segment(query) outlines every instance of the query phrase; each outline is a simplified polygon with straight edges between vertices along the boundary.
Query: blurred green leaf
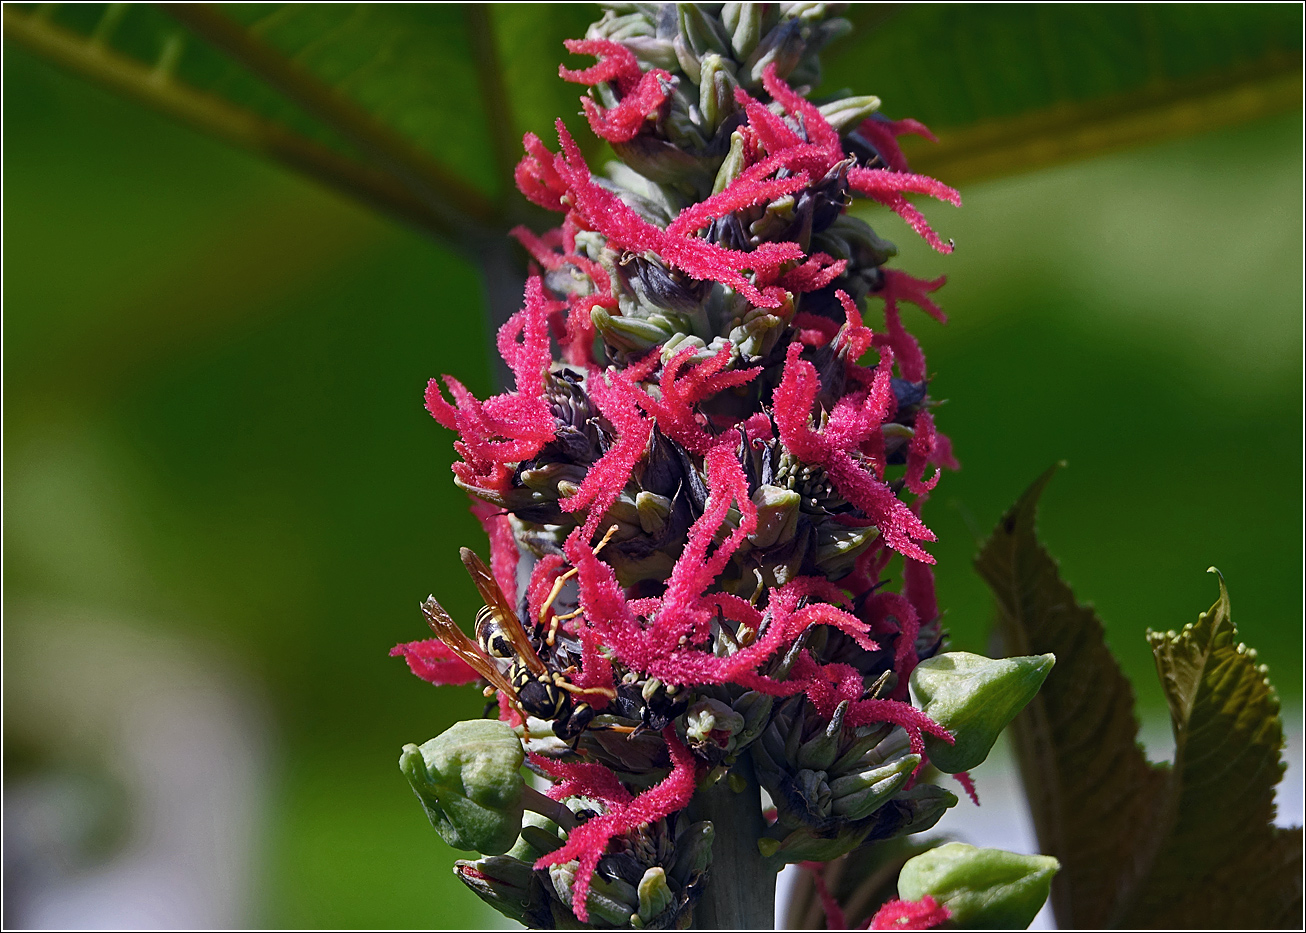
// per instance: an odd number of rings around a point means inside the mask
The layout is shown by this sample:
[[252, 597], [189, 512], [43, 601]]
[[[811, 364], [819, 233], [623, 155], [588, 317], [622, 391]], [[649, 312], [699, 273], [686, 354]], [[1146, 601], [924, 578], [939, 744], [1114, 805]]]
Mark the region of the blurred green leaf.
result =
[[1170, 706], [1176, 744], [1174, 768], [1150, 765], [1138, 745], [1133, 693], [1106, 645], [1100, 621], [1059, 578], [1057, 564], [1037, 540], [1034, 525], [1037, 502], [1057, 467], [1045, 472], [1006, 513], [976, 559], [976, 567], [996, 596], [998, 628], [1010, 652], [1055, 652], [1058, 663], [1031, 704], [1012, 725], [1021, 773], [1042, 851], [1059, 859], [1064, 867], [1053, 883], [1052, 901], [1059, 925], [1071, 928], [1280, 926], [1301, 920], [1301, 830], [1284, 831], [1273, 827], [1274, 789], [1282, 775], [1283, 734], [1278, 701], [1252, 651], [1237, 643], [1223, 586], [1219, 603], [1181, 634], [1148, 634]]
[[827, 56], [826, 84], [873, 91], [883, 99], [886, 113], [921, 119], [940, 136], [938, 145], [905, 136], [904, 149], [914, 169], [955, 184], [1013, 174], [1110, 150], [1230, 125], [1302, 106], [1301, 8], [1276, 4], [953, 4], [903, 5], [886, 12], [886, 4], [854, 5], [848, 15], [859, 28]]
[[[515, 222], [525, 205], [512, 194], [511, 173], [523, 128], [546, 135], [555, 116], [576, 114], [576, 90], [555, 78], [563, 38], [580, 35], [599, 12], [591, 5], [347, 4], [164, 5], [164, 10], [123, 4], [72, 6], [46, 4], [29, 11], [6, 5], [4, 34], [67, 68], [350, 193], [385, 212], [467, 247], [467, 233], [492, 234]], [[998, 6], [866, 4], [853, 6], [849, 14], [862, 28], [830, 50], [826, 83], [877, 92], [892, 113], [924, 119], [942, 133], [942, 145], [910, 148], [916, 168], [955, 183], [1011, 173], [1108, 149], [1239, 122], [1299, 106], [1301, 91], [1300, 11], [1290, 5], [1130, 6], [1036, 5]]]

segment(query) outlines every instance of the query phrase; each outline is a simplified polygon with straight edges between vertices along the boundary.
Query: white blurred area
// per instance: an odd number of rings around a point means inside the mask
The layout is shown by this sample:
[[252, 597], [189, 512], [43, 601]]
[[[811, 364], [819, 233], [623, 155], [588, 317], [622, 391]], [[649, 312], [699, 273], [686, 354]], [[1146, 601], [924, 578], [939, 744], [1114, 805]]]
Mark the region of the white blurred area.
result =
[[6, 605], [4, 641], [4, 718], [6, 757], [3, 809], [4, 926], [38, 929], [246, 927], [257, 923], [259, 865], [270, 772], [266, 720], [249, 684], [205, 647], [177, 637], [81, 614]]
[[[957, 784], [944, 779], [944, 784], [961, 798], [959, 804], [943, 817], [933, 835], [942, 835], [977, 846], [1034, 854], [1039, 851], [1032, 821], [1026, 804], [1014, 758], [1004, 735], [986, 762], [972, 772], [981, 806], [976, 807]], [[1284, 711], [1286, 772], [1277, 789], [1277, 825], [1285, 827], [1304, 825], [1303, 719], [1301, 709]], [[1140, 730], [1140, 739], [1153, 763], [1173, 759], [1174, 744], [1168, 719], [1163, 716], [1147, 718]], [[787, 909], [789, 891], [801, 870], [796, 866], [789, 866], [781, 874], [777, 898], [777, 928], [782, 928]], [[1046, 905], [1029, 928], [1033, 930], [1052, 930], [1056, 927], [1050, 906]]]

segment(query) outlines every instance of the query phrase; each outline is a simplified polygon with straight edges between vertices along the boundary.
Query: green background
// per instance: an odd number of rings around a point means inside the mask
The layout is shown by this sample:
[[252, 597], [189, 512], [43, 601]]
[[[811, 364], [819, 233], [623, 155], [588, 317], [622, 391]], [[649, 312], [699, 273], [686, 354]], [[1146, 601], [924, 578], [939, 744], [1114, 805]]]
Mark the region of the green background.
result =
[[[464, 260], [364, 210], [60, 73], [7, 45], [4, 102], [4, 564], [6, 640], [50, 613], [92, 612], [182, 640], [245, 676], [271, 718], [274, 766], [256, 923], [300, 927], [479, 925], [483, 914], [448, 871], [454, 855], [432, 832], [394, 765], [402, 743], [424, 740], [481, 707], [473, 690], [431, 689], [385, 653], [395, 642], [424, 637], [418, 601], [434, 591], [458, 618], [470, 619], [476, 601], [457, 559], [458, 545], [485, 546], [450, 478], [451, 437], [421, 409], [426, 378], [453, 372], [481, 396], [491, 390], [478, 273]], [[936, 532], [940, 601], [957, 647], [983, 651], [990, 607], [969, 559], [1005, 506], [1052, 461], [1070, 461], [1044, 500], [1041, 530], [1081, 600], [1094, 602], [1147, 709], [1161, 704], [1142, 630], [1182, 627], [1215, 600], [1211, 563], [1225, 572], [1243, 639], [1258, 648], [1290, 709], [1301, 704], [1302, 512], [1301, 114], [964, 188], [965, 208], [925, 205], [930, 221], [959, 247], [953, 257], [937, 257], [891, 215], [872, 220], [902, 251], [897, 266], [918, 275], [949, 274], [939, 300], [952, 319], [945, 328], [910, 309], [907, 324], [922, 340], [962, 471], [945, 476], [924, 515]]]

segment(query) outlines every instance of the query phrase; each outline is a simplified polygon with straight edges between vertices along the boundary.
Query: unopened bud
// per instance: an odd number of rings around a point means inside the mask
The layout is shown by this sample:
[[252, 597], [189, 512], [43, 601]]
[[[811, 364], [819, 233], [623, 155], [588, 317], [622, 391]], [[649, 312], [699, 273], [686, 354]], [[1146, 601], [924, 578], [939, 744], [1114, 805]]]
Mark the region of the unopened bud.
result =
[[552, 914], [548, 895], [543, 886], [534, 876], [531, 863], [512, 857], [495, 855], [485, 857], [475, 861], [459, 860], [455, 863], [454, 871], [457, 877], [483, 900], [504, 915], [528, 927], [535, 928], [550, 924]]
[[742, 72], [752, 84], [760, 84], [764, 72], [768, 64], [775, 63], [777, 76], [783, 79], [789, 76], [801, 59], [806, 48], [804, 24], [796, 19], [791, 19], [774, 28], [756, 47], [743, 66]]
[[671, 512], [672, 503], [669, 498], [646, 490], [642, 490], [636, 494], [635, 503], [639, 524], [645, 533], [652, 535], [662, 531]]
[[488, 720], [462, 721], [421, 746], [404, 745], [399, 767], [408, 779], [434, 827], [449, 845], [463, 850], [497, 854], [507, 851], [520, 835], [523, 819], [524, 782], [520, 770], [525, 756], [519, 739], [506, 723]]
[[716, 700], [705, 698], [698, 701], [691, 706], [686, 715], [686, 735], [693, 745], [712, 744], [726, 749], [735, 734], [743, 729], [745, 721], [743, 716], [736, 712], [729, 706]]
[[679, 30], [689, 47], [700, 59], [711, 53], [727, 56], [730, 52], [730, 37], [726, 35], [719, 19], [704, 12], [698, 4], [686, 3], [678, 3], [677, 8]]
[[912, 754], [876, 768], [837, 779], [829, 785], [833, 798], [833, 813], [850, 820], [860, 820], [869, 816], [892, 797], [905, 784], [920, 762], [920, 756]]
[[712, 821], [702, 821], [691, 824], [677, 839], [675, 859], [672, 865], [671, 874], [674, 881], [683, 888], [695, 876], [707, 870], [711, 862], [714, 828]]
[[716, 194], [722, 191], [738, 178], [745, 168], [744, 145], [743, 135], [736, 129], [732, 134], [730, 148], [716, 175], [712, 193]]
[[733, 96], [738, 83], [734, 76], [734, 64], [716, 53], [710, 53], [703, 58], [700, 66], [701, 76], [699, 91], [699, 110], [704, 122], [705, 133], [712, 136], [721, 122], [735, 112], [737, 105]]
[[925, 713], [955, 736], [955, 744], [951, 745], [926, 734], [926, 749], [931, 762], [942, 771], [953, 773], [970, 770], [983, 762], [1001, 732], [1035, 695], [1053, 666], [1055, 659], [1052, 654], [996, 660], [965, 652], [947, 652], [921, 662], [911, 674], [911, 685]]
[[858, 126], [880, 108], [881, 100], [872, 94], [845, 98], [823, 105], [819, 109], [821, 113], [834, 129], [841, 134], [853, 127]]
[[752, 53], [761, 37], [763, 17], [765, 5], [760, 3], [733, 3], [725, 5], [730, 14], [723, 15], [724, 26], [731, 30], [731, 46], [737, 59], [743, 61]]
[[915, 901], [929, 895], [948, 909], [951, 918], [959, 927], [983, 929], [1026, 929], [1048, 898], [1051, 882], [1060, 866], [1056, 858], [1039, 855], [1022, 855], [997, 849], [982, 849], [960, 843], [949, 843], [930, 850], [907, 861], [901, 870], [898, 886], [900, 899]]
[[850, 705], [849, 701], [845, 700], [839, 703], [824, 730], [800, 746], [792, 760], [800, 768], [823, 770], [828, 769], [839, 756], [839, 752], [843, 742], [843, 722]]
[[666, 874], [663, 868], [654, 866], [647, 869], [640, 881], [637, 889], [638, 903], [637, 913], [639, 920], [646, 924], [664, 912], [675, 900], [674, 895], [667, 883]]
[[796, 491], [772, 485], [761, 485], [752, 496], [752, 502], [757, 508], [757, 528], [748, 538], [756, 547], [767, 548], [790, 541], [796, 532], [800, 513], [801, 497]]

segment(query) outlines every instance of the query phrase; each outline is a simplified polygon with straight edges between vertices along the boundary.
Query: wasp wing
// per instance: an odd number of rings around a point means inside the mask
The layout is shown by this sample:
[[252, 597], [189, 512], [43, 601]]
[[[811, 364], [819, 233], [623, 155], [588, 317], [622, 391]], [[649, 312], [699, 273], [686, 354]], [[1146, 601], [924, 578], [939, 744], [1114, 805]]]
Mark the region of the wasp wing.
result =
[[460, 553], [463, 561], [485, 604], [490, 610], [496, 622], [518, 656], [531, 672], [537, 675], [546, 675], [548, 671], [536, 652], [515, 610], [508, 601], [490, 570], [476, 553], [467, 548], [462, 548]]
[[498, 690], [506, 695], [525, 720], [525, 712], [520, 707], [516, 691], [509, 680], [499, 669], [496, 663], [491, 659], [466, 635], [459, 628], [442, 606], [431, 595], [422, 605], [422, 610], [432, 631], [450, 650]]

